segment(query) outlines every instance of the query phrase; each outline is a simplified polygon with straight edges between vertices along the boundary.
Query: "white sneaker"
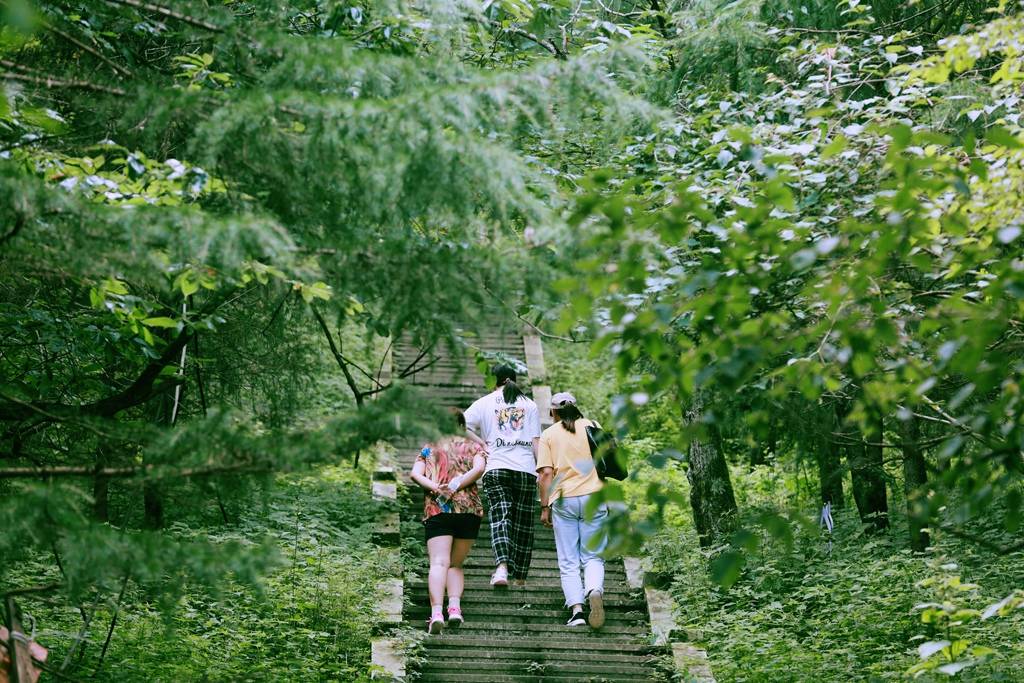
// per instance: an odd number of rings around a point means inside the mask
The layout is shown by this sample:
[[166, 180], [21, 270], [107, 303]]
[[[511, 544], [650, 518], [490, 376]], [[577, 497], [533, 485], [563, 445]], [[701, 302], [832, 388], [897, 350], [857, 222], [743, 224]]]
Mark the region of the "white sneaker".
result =
[[493, 587], [508, 587], [508, 582], [507, 569], [503, 566], [498, 566], [492, 576], [489, 584]]
[[579, 611], [573, 612], [570, 617], [566, 624], [567, 626], [572, 627], [584, 626], [587, 622], [584, 616], [584, 612], [580, 609]]
[[588, 622], [592, 629], [599, 629], [605, 624], [605, 613], [603, 603], [603, 593], [594, 589], [590, 594], [588, 599], [590, 608], [590, 612]]
[[445, 622], [442, 615], [436, 615], [431, 618], [428, 623], [428, 632], [431, 634], [438, 634], [442, 632], [445, 627]]

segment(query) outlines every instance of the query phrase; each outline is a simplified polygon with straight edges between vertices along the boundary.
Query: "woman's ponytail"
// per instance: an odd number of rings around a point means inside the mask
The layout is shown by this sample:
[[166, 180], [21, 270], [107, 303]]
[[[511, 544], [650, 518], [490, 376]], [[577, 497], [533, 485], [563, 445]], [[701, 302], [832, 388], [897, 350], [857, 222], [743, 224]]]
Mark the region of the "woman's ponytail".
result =
[[525, 397], [526, 395], [514, 380], [507, 380], [502, 389], [502, 394], [504, 402], [509, 405], [514, 405], [520, 397]]
[[570, 404], [562, 407], [553, 409], [554, 416], [561, 422], [564, 429], [571, 433], [576, 434], [575, 422], [583, 417], [577, 406]]
[[496, 379], [497, 385], [502, 387], [502, 394], [505, 404], [514, 405], [520, 397], [525, 397], [526, 395], [516, 383], [517, 376], [514, 368], [507, 365], [500, 365], [495, 367], [493, 372]]

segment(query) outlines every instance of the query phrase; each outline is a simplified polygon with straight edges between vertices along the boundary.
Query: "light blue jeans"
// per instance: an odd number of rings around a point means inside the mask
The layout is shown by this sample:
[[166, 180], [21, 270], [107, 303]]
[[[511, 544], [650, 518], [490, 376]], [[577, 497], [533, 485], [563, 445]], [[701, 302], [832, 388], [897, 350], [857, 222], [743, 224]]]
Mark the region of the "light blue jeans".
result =
[[605, 561], [601, 554], [607, 546], [607, 534], [601, 525], [608, 514], [607, 505], [601, 504], [591, 519], [586, 519], [584, 514], [590, 495], [567, 497], [561, 497], [552, 504], [552, 519], [562, 587], [567, 606], [583, 604], [585, 597], [593, 591], [604, 592]]

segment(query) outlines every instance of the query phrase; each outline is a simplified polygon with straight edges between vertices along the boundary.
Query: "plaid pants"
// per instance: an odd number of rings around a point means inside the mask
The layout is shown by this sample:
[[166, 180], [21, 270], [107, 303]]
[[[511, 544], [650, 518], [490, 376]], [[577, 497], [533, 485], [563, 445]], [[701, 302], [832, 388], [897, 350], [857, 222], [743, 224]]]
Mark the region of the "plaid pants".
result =
[[530, 474], [513, 470], [498, 469], [485, 472], [481, 482], [488, 502], [488, 512], [491, 534], [491, 542], [496, 564], [506, 563], [510, 579], [526, 579], [531, 564], [537, 509], [537, 490], [536, 477]]

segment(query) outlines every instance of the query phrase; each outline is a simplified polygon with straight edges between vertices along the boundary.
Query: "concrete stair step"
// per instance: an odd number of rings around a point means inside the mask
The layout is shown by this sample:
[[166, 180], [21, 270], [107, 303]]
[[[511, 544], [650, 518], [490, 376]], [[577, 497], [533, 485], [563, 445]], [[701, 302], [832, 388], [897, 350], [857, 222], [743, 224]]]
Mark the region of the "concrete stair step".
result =
[[[505, 605], [471, 605], [467, 603], [464, 610], [465, 617], [468, 621], [481, 622], [523, 623], [530, 621], [542, 623], [549, 622], [563, 625], [569, 616], [567, 608], [549, 609], [541, 607], [517, 607]], [[607, 623], [616, 623], [622, 625], [646, 625], [646, 615], [644, 611], [609, 605], [606, 611]], [[430, 607], [425, 604], [405, 608], [404, 614], [413, 621], [419, 618], [426, 619], [430, 613]]]
[[474, 672], [486, 672], [490, 674], [536, 674], [547, 678], [559, 674], [574, 676], [573, 680], [585, 680], [589, 677], [605, 677], [611, 680], [649, 680], [651, 673], [647, 664], [604, 662], [597, 658], [591, 658], [584, 662], [579, 661], [574, 657], [569, 657], [562, 661], [551, 661], [535, 662], [532, 666], [529, 662], [492, 660], [482, 661], [427, 661], [421, 669], [423, 673], [430, 672], [449, 673], [456, 671], [465, 673]]
[[[557, 661], [565, 661], [566, 655], [565, 650], [504, 650], [464, 648], [454, 647], [442, 649], [446, 660], [476, 660], [486, 662], [498, 661], [502, 662]], [[650, 665], [657, 656], [653, 654], [625, 654], [617, 652], [610, 652], [598, 649], [586, 650], [588, 660], [591, 656], [607, 663], [629, 664], [643, 666]], [[583, 653], [578, 649], [574, 649], [571, 656], [578, 657]]]
[[[502, 623], [470, 620], [457, 631], [460, 636], [507, 637], [510, 632], [518, 636], [531, 635], [539, 637], [578, 638], [599, 638], [602, 642], [625, 639], [629, 640], [648, 636], [649, 631], [646, 627], [628, 626], [617, 624], [606, 624], [598, 631], [593, 631], [588, 627], [568, 628], [560, 619], [542, 623]], [[408, 618], [406, 622], [417, 626], [425, 622], [425, 620]]]
[[[468, 575], [474, 572], [482, 572], [489, 576], [494, 569], [493, 557], [489, 556], [469, 556], [463, 566]], [[557, 558], [543, 558], [537, 557], [536, 550], [531, 563], [531, 575], [550, 572], [552, 576], [559, 576]], [[625, 573], [623, 568], [617, 567], [611, 563], [607, 563], [605, 569], [606, 581], [625, 581]]]
[[523, 634], [520, 638], [510, 639], [505, 635], [489, 636], [457, 630], [448, 630], [439, 636], [427, 638], [422, 644], [429, 650], [436, 649], [479, 649], [490, 652], [513, 651], [552, 653], [558, 651], [584, 652], [588, 653], [604, 652], [637, 655], [655, 654], [663, 652], [663, 648], [638, 639], [610, 639], [599, 633], [594, 633], [588, 628], [570, 630], [566, 627], [562, 633], [543, 637], [539, 634]]
[[[545, 607], [551, 609], [561, 608], [564, 604], [564, 595], [561, 589], [522, 589], [518, 588], [496, 589], [489, 587], [485, 588], [467, 588], [463, 594], [463, 602], [477, 605], [492, 602], [503, 604], [513, 604], [520, 606]], [[623, 591], [608, 591], [606, 586], [605, 603], [608, 610], [617, 605], [631, 605], [643, 597]], [[429, 601], [427, 587], [423, 584], [415, 585], [405, 583], [405, 592], [414, 603], [421, 600], [425, 602]]]
[[[497, 588], [490, 586], [489, 577], [482, 576], [478, 578], [473, 576], [466, 576], [465, 587], [466, 591], [483, 590], [490, 592], [507, 591], [528, 597], [536, 592], [544, 592], [557, 591], [561, 594], [561, 584], [557, 574], [553, 573], [546, 575], [531, 575], [526, 581], [525, 587], [509, 586], [505, 588]], [[605, 584], [605, 597], [609, 599], [630, 594], [622, 586]], [[414, 578], [406, 578], [406, 586], [414, 590], [426, 588], [426, 578], [418, 576]]]
[[641, 677], [621, 676], [608, 677], [602, 675], [580, 678], [578, 674], [573, 673], [565, 674], [552, 672], [539, 675], [525, 673], [517, 674], [493, 674], [472, 672], [456, 673], [435, 671], [423, 674], [418, 680], [427, 683], [545, 683], [549, 681], [575, 681], [579, 683], [613, 683], [617, 681], [654, 681], [663, 682], [667, 679], [662, 675], [648, 674]]
[[[542, 548], [535, 548], [531, 558], [530, 571], [530, 579], [544, 577], [552, 579], [556, 579], [560, 576], [556, 551], [552, 549]], [[492, 551], [488, 543], [486, 547], [475, 546], [465, 561], [463, 567], [466, 572], [467, 579], [471, 576], [481, 578], [485, 577], [489, 578], [495, 567]], [[606, 582], [610, 582], [622, 580], [624, 576], [624, 569], [621, 564], [609, 562], [605, 566]], [[422, 572], [427, 572], [428, 566], [427, 559], [423, 557]], [[410, 568], [418, 571], [412, 573], [418, 573], [419, 567]]]

